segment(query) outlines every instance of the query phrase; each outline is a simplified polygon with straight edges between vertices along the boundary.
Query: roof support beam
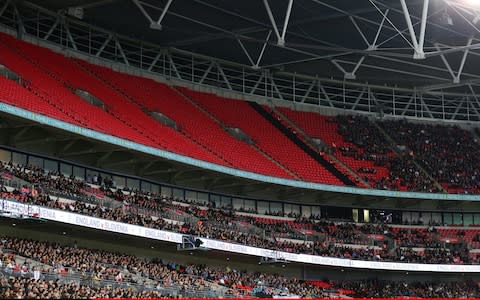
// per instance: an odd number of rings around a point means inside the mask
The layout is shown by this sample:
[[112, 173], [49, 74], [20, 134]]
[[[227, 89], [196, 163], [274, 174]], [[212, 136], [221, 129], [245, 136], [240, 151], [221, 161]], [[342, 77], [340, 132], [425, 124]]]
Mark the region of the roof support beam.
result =
[[287, 29], [288, 23], [289, 25], [289, 20], [291, 13], [292, 6], [293, 4], [293, 0], [289, 0], [289, 1], [285, 18], [283, 28], [281, 37], [283, 45], [285, 42], [285, 37]]
[[423, 47], [426, 27], [426, 23], [429, 3], [429, 0], [423, 0], [424, 2], [422, 13], [420, 38], [417, 42], [416, 34], [412, 22], [408, 8], [405, 0], [400, 0], [400, 1], [405, 18], [414, 48], [414, 54], [413, 59], [424, 59], [425, 55]]
[[254, 68], [258, 69], [259, 67], [259, 65], [263, 56], [267, 45], [272, 32], [271, 30], [270, 30], [267, 36], [264, 44], [263, 45], [260, 53], [256, 63], [254, 67]]
[[277, 37], [277, 45], [282, 47], [285, 46], [285, 37], [288, 24], [291, 13], [292, 6], [293, 4], [293, 0], [289, 0], [287, 8], [286, 14], [282, 31], [282, 32], [281, 36], [276, 22], [271, 9], [269, 5], [268, 0], [263, 0], [267, 13], [272, 25], [274, 31]]
[[158, 20], [156, 21], [155, 22], [145, 9], [143, 5], [141, 5], [145, 3], [138, 1], [140, 0], [132, 0], [135, 5], [139, 8], [141, 12], [149, 22], [150, 24], [150, 28], [152, 29], [159, 30], [163, 29], [161, 23], [165, 16], [168, 11], [173, 0], [168, 0], [166, 4], [163, 8], [163, 9], [159, 8], [157, 8], [161, 10], [161, 14]]
[[376, 44], [377, 42], [385, 21], [389, 12], [389, 9], [387, 9], [383, 15], [382, 20], [376, 33], [376, 35], [372, 43], [369, 47], [369, 50], [376, 50], [377, 46]]
[[7, 0], [4, 4], [0, 10], [0, 16], [3, 15], [4, 11], [5, 12], [11, 1], [12, 0]]
[[363, 62], [365, 58], [365, 56], [362, 56], [355, 65], [352, 71], [351, 72], [347, 72], [335, 59], [330, 61], [338, 68], [338, 69], [344, 73], [344, 78], [347, 79], [356, 79], [356, 75], [355, 74]]
[[48, 39], [55, 29], [59, 24], [60, 23], [60, 19], [58, 17], [52, 26], [49, 30], [45, 35], [43, 38], [44, 40], [48, 40]]
[[160, 58], [162, 54], [162, 52], [161, 52], [157, 53], [157, 54], [152, 62], [149, 66], [147, 70], [147, 71], [151, 71], [156, 64]]
[[120, 54], [122, 57], [126, 65], [129, 66], [129, 62], [118, 40], [119, 39], [115, 39], [115, 44], [120, 53]]
[[75, 42], [69, 28], [68, 24], [65, 23], [65, 20], [63, 20], [63, 24], [66, 31], [67, 36], [71, 43], [74, 50], [78, 50]]
[[161, 30], [162, 28], [162, 27], [161, 23], [165, 16], [170, 6], [173, 1], [174, 0], [168, 0], [163, 10], [162, 11], [160, 16], [157, 22], [153, 23], [153, 21], [150, 25], [150, 28], [153, 29]]
[[232, 90], [232, 87], [229, 81], [224, 72], [222, 67], [217, 63], [215, 63], [217, 68], [228, 88], [228, 89]]
[[414, 45], [404, 36], [402, 31], [400, 31], [397, 27], [387, 16], [376, 4], [374, 0], [368, 0], [387, 21], [398, 34], [399, 35], [413, 48], [414, 48]]
[[352, 16], [349, 16], [349, 18], [353, 24], [354, 26], [357, 30], [364, 41], [367, 45], [368, 46], [370, 46], [370, 44], [368, 40], [359, 26], [355, 20]]
[[316, 84], [316, 80], [313, 80], [309, 86], [305, 93], [301, 99], [300, 103], [304, 103], [306, 99], [309, 95], [313, 88]]
[[203, 82], [206, 78], [210, 72], [214, 65], [214, 64], [213, 60], [209, 65], [205, 72], [198, 83], [200, 84], [204, 83]]
[[244, 53], [247, 57], [249, 61], [252, 66], [252, 67], [256, 65], [255, 64], [252, 59], [249, 53], [240, 39], [237, 38], [237, 40], [242, 49]]
[[420, 47], [418, 48], [422, 50], [423, 53], [425, 36], [426, 28], [426, 23], [428, 15], [428, 12], [429, 0], [424, 0], [423, 10], [422, 11], [421, 24], [419, 40], [418, 45]]
[[268, 0], [263, 0], [268, 16], [271, 22], [273, 28], [278, 40], [279, 45], [280, 43], [281, 37], [275, 20], [273, 14], [269, 5]]
[[[468, 47], [464, 52], [457, 74], [456, 78], [454, 79], [454, 83], [459, 83], [460, 81], [460, 77], [463, 71], [464, 66], [469, 52], [469, 51]], [[472, 42], [473, 38], [470, 38], [468, 41], [467, 46], [470, 46]]]
[[139, 8], [141, 12], [150, 23], [150, 24], [154, 23], [153, 19], [150, 16], [146, 11], [144, 7], [142, 5], [139, 0], [132, 0], [135, 5]]
[[464, 66], [470, 49], [468, 48], [471, 44], [473, 40], [471, 37], [468, 41], [461, 60], [459, 68], [456, 75], [448, 62], [444, 54], [440, 49], [438, 44], [435, 44], [436, 49], [438, 50], [440, 54], [439, 54], [441, 58], [447, 69], [451, 75], [453, 80], [453, 83], [457, 84], [460, 83], [460, 77], [463, 71]]
[[107, 39], [104, 42], [100, 48], [95, 55], [97, 57], [101, 56], [100, 55], [111, 40], [112, 39], [112, 35], [108, 35]]

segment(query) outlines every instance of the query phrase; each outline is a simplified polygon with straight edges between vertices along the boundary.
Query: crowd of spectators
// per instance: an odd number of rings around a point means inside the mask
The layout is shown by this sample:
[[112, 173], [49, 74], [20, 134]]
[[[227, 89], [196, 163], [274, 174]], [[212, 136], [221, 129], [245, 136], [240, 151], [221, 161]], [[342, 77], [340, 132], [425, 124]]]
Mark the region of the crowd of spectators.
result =
[[[218, 239], [242, 244], [289, 252], [355, 259], [386, 261], [404, 261], [407, 255], [410, 261], [429, 263], [429, 261], [423, 253], [412, 252], [398, 253], [392, 250], [394, 245], [380, 242], [378, 247], [349, 247], [348, 244], [367, 245], [368, 237], [365, 235], [373, 232], [399, 242], [399, 246], [414, 247], [443, 248], [444, 244], [439, 242], [432, 233], [427, 240], [425, 235], [406, 234], [390, 232], [384, 224], [376, 225], [359, 225], [350, 223], [340, 224], [309, 218], [298, 218], [294, 221], [287, 222], [263, 223], [251, 216], [239, 215], [232, 209], [207, 208], [196, 205], [182, 205], [167, 197], [146, 192], [115, 189], [110, 186], [101, 186], [101, 193], [115, 201], [117, 205], [104, 206], [99, 202], [92, 204], [76, 200], [66, 201], [51, 196], [42, 190], [44, 182], [48, 187], [66, 191], [78, 197], [89, 186], [84, 182], [74, 178], [67, 178], [59, 174], [49, 174], [38, 168], [9, 165], [0, 165], [4, 172], [10, 172], [16, 176], [35, 183], [36, 188], [22, 187], [9, 192], [3, 187], [3, 197], [13, 197], [22, 202], [29, 202], [57, 209], [66, 210], [95, 217], [152, 228], [173, 231], [208, 238]], [[475, 263], [478, 259], [469, 256], [467, 246], [463, 244], [457, 249], [463, 255], [455, 255], [455, 263]], [[452, 252], [446, 249], [437, 255], [435, 262], [451, 263]], [[178, 212], [191, 217], [185, 221], [171, 221], [171, 216]], [[301, 242], [305, 237], [298, 228], [310, 229], [311, 240], [305, 242]], [[140, 214], [136, 207], [145, 208]], [[284, 237], [297, 238], [294, 241]], [[250, 224], [245, 229], [242, 224]]]
[[418, 162], [440, 183], [445, 186], [447, 190], [454, 191], [461, 191], [465, 193], [478, 193], [480, 185], [480, 176], [479, 172], [480, 162], [480, 150], [479, 143], [471, 132], [456, 126], [449, 126], [415, 123], [404, 120], [396, 121], [384, 121], [379, 123], [390, 136], [400, 145], [404, 146], [409, 150], [412, 158]]
[[[404, 152], [396, 153], [392, 148], [393, 146], [380, 130], [368, 118], [363, 116], [340, 115], [335, 118], [338, 124], [338, 132], [349, 142], [356, 146], [339, 148], [343, 155], [352, 157], [358, 160], [362, 160], [373, 161], [376, 166], [383, 166], [389, 169], [389, 176], [379, 179], [375, 182], [369, 182], [372, 186], [378, 189], [418, 191], [429, 192], [439, 192], [440, 190], [428, 176], [415, 165], [409, 152]], [[367, 170], [358, 170], [363, 174]], [[368, 170], [368, 174], [374, 171]], [[364, 178], [368, 181], [370, 179]]]
[[[69, 246], [54, 243], [8, 237], [2, 237], [0, 246], [0, 274], [5, 274], [0, 279], [0, 298], [92, 298], [103, 297], [107, 298], [132, 297], [142, 298], [182, 296], [187, 290], [199, 292], [209, 290], [214, 290], [214, 286], [223, 288], [223, 295], [228, 294], [238, 297], [262, 295], [268, 297], [281, 295], [299, 297], [362, 297], [478, 297], [480, 290], [477, 283], [472, 281], [446, 282], [407, 282], [376, 280], [339, 281], [317, 280], [307, 281], [275, 274], [243, 271], [228, 267], [219, 267], [203, 265], [181, 264], [156, 258], [141, 258], [123, 253], [83, 248], [76, 244]], [[46, 272], [56, 272], [60, 274], [65, 268], [70, 273], [80, 273], [96, 279], [92, 280], [74, 280], [61, 276], [54, 279], [46, 277]], [[122, 278], [116, 275], [117, 283], [104, 284], [102, 280], [108, 278], [106, 269], [115, 270], [110, 276], [120, 273], [124, 274]], [[39, 275], [28, 271], [34, 263], [43, 265], [45, 271]], [[131, 286], [121, 285], [122, 281], [133, 280], [133, 275], [129, 279], [128, 274], [135, 274], [138, 282], [130, 282]], [[137, 278], [147, 278], [154, 281], [155, 285], [140, 280]], [[21, 264], [16, 261], [16, 255], [27, 259]], [[173, 292], [167, 287], [175, 287], [178, 292]]]
[[[377, 125], [367, 117], [342, 115], [335, 118], [338, 125], [338, 132], [355, 147], [338, 147], [342, 154], [360, 160], [374, 161], [375, 165], [387, 167], [389, 171], [389, 176], [369, 183], [374, 187], [379, 189], [402, 190], [428, 192], [441, 192], [445, 190], [451, 193], [480, 193], [480, 179], [479, 169], [480, 165], [480, 150], [479, 143], [475, 135], [469, 131], [456, 126], [437, 125], [416, 123], [403, 120], [388, 120], [378, 121]], [[373, 174], [376, 172], [368, 168], [362, 168], [356, 171], [365, 174]], [[442, 187], [438, 186], [436, 180]], [[387, 134], [384, 134], [379, 127]]]

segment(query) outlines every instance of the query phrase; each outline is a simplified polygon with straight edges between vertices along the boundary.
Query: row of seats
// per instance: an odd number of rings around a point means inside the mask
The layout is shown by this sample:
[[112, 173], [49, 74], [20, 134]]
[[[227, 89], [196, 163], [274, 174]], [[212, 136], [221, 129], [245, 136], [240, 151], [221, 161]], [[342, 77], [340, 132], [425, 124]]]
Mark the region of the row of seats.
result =
[[[253, 108], [246, 101], [234, 100], [181, 88], [175, 88], [149, 79], [121, 73], [77, 59], [68, 57], [47, 49], [18, 40], [9, 35], [0, 33], [0, 62], [21, 77], [21, 84], [2, 77], [0, 81], [0, 95], [1, 101], [64, 121], [143, 144], [207, 161], [235, 168], [273, 176], [336, 185], [345, 185], [342, 181], [320, 164]], [[287, 108], [279, 108], [280, 112], [297, 125], [311, 137], [320, 139], [336, 151], [332, 154], [375, 188], [423, 191], [437, 191], [434, 182], [417, 169], [411, 160], [417, 160], [448, 191], [454, 193], [478, 193], [480, 182], [480, 154], [478, 144], [469, 132], [460, 128], [412, 124], [405, 122], [381, 122], [380, 126], [400, 145], [405, 145], [410, 152], [400, 158], [391, 149], [381, 153], [368, 148], [386, 149], [392, 147], [378, 131], [368, 131], [370, 144], [363, 146], [348, 136], [348, 129], [339, 117], [327, 117], [316, 113], [295, 111]], [[251, 138], [253, 145], [239, 140], [225, 131], [225, 127], [237, 127]], [[104, 103], [103, 109], [87, 102], [76, 94], [76, 90], [84, 90]], [[150, 115], [157, 111], [177, 123], [177, 128], [173, 128], [158, 121]], [[348, 171], [333, 163], [342, 172], [351, 177]], [[366, 121], [358, 124], [376, 127]]]
[[[15, 65], [11, 68], [25, 79], [39, 81], [38, 85], [45, 89], [49, 94], [54, 94], [55, 101], [62, 101], [62, 99], [76, 99], [75, 103], [86, 102], [75, 95], [73, 90], [79, 89], [86, 91], [102, 101], [106, 106], [111, 119], [116, 119], [131, 129], [127, 132], [134, 131], [143, 138], [135, 140], [153, 147], [159, 147], [174, 152], [217, 163], [223, 163], [222, 160], [167, 126], [158, 122], [146, 114], [136, 105], [103, 83], [81, 67], [74, 60], [44, 48], [39, 47], [2, 35], [2, 40], [10, 46], [12, 52], [22, 53], [31, 60], [26, 68], [34, 68], [38, 70], [34, 75], [27, 72], [19, 72]], [[87, 124], [93, 119], [99, 118], [94, 114], [87, 117]], [[89, 105], [82, 113], [88, 115], [93, 105]], [[104, 110], [98, 109], [102, 115], [107, 115]], [[104, 126], [110, 126], [109, 122], [104, 122]], [[17, 60], [23, 58], [18, 54]], [[68, 90], [65, 86], [71, 87], [72, 90]], [[83, 103], [80, 107], [86, 107]]]
[[255, 141], [260, 148], [274, 158], [280, 163], [291, 171], [298, 175], [301, 179], [318, 182], [337, 185], [344, 185], [341, 181], [308, 155], [253, 109], [247, 102], [229, 99], [210, 94], [187, 90], [183, 91], [195, 101], [209, 111], [228, 126], [240, 128]]
[[279, 167], [258, 152], [252, 147], [246, 143], [235, 138], [227, 133], [221, 126], [205, 113], [193, 105], [184, 97], [169, 86], [149, 79], [118, 73], [106, 68], [85, 63], [84, 65], [110, 82], [137, 101], [149, 111], [156, 112], [160, 112], [176, 122], [179, 129], [198, 141], [222, 157], [228, 164], [240, 169], [253, 170], [259, 173], [291, 178], [291, 176]]
[[[301, 111], [295, 111], [290, 108], [277, 108], [282, 114], [295, 123], [308, 135], [313, 138], [318, 138], [331, 148], [335, 150], [334, 155], [354, 171], [374, 182], [382, 178], [387, 177], [389, 173], [388, 168], [381, 166], [376, 166], [374, 161], [356, 159], [353, 157], [345, 155], [339, 149], [343, 147], [346, 147], [354, 149], [359, 152], [363, 152], [363, 149], [361, 149], [355, 145], [346, 141], [342, 135], [338, 131], [338, 124], [334, 117], [323, 116], [317, 113]], [[364, 173], [358, 171], [362, 168], [374, 169], [376, 171], [374, 174]]]

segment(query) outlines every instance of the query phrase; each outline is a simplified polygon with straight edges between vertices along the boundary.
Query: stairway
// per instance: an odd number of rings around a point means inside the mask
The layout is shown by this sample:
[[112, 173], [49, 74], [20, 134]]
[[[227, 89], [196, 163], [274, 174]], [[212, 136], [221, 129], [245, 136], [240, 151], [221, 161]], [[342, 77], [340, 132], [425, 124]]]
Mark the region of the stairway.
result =
[[[226, 130], [227, 126], [204, 107], [193, 100], [179, 89], [178, 87], [172, 87], [173, 90], [182, 97], [199, 110], [205, 114], [211, 119], [215, 122], [224, 130]], [[249, 145], [263, 156], [272, 162], [291, 176], [297, 180], [301, 180], [300, 176], [293, 171], [289, 169], [281, 164], [268, 154], [261, 149], [254, 143]]]
[[[355, 180], [362, 186], [367, 188], [371, 188], [371, 185], [352, 169], [342, 161], [334, 155], [327, 152], [324, 154], [332, 160], [335, 167], [344, 172], [344, 174], [350, 174], [350, 178]], [[284, 121], [296, 131], [299, 133], [302, 139], [307, 145], [313, 149], [317, 149], [315, 148], [315, 144], [310, 136], [298, 125], [290, 119], [284, 114], [279, 110], [277, 110], [272, 104], [271, 108], [274, 114], [277, 114]], [[330, 146], [324, 143], [327, 149], [331, 150]]]
[[356, 186], [356, 184], [344, 174], [337, 169], [329, 162], [323, 158], [320, 154], [310, 147], [280, 122], [276, 119], [270, 114], [259, 104], [255, 102], [249, 102], [249, 105], [262, 116], [274, 126], [278, 129], [288, 138], [306, 153], [314, 159], [324, 167], [328, 171], [340, 180], [347, 186]]
[[[445, 193], [449, 193], [443, 187], [418, 161], [414, 159], [412, 159], [412, 161], [418, 169], [426, 175], [434, 184], [440, 190]], [[396, 154], [400, 156], [401, 154], [398, 149], [397, 146], [398, 143], [375, 121], [372, 122], [384, 136], [387, 140], [390, 143], [391, 147]]]

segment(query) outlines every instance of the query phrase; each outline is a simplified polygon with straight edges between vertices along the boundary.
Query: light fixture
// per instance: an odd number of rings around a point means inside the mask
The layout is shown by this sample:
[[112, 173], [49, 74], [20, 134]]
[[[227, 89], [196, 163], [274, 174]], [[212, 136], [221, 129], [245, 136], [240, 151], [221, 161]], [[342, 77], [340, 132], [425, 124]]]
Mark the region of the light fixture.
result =
[[473, 6], [475, 6], [480, 7], [480, 0], [461, 0], [461, 3], [462, 1], [464, 5]]

